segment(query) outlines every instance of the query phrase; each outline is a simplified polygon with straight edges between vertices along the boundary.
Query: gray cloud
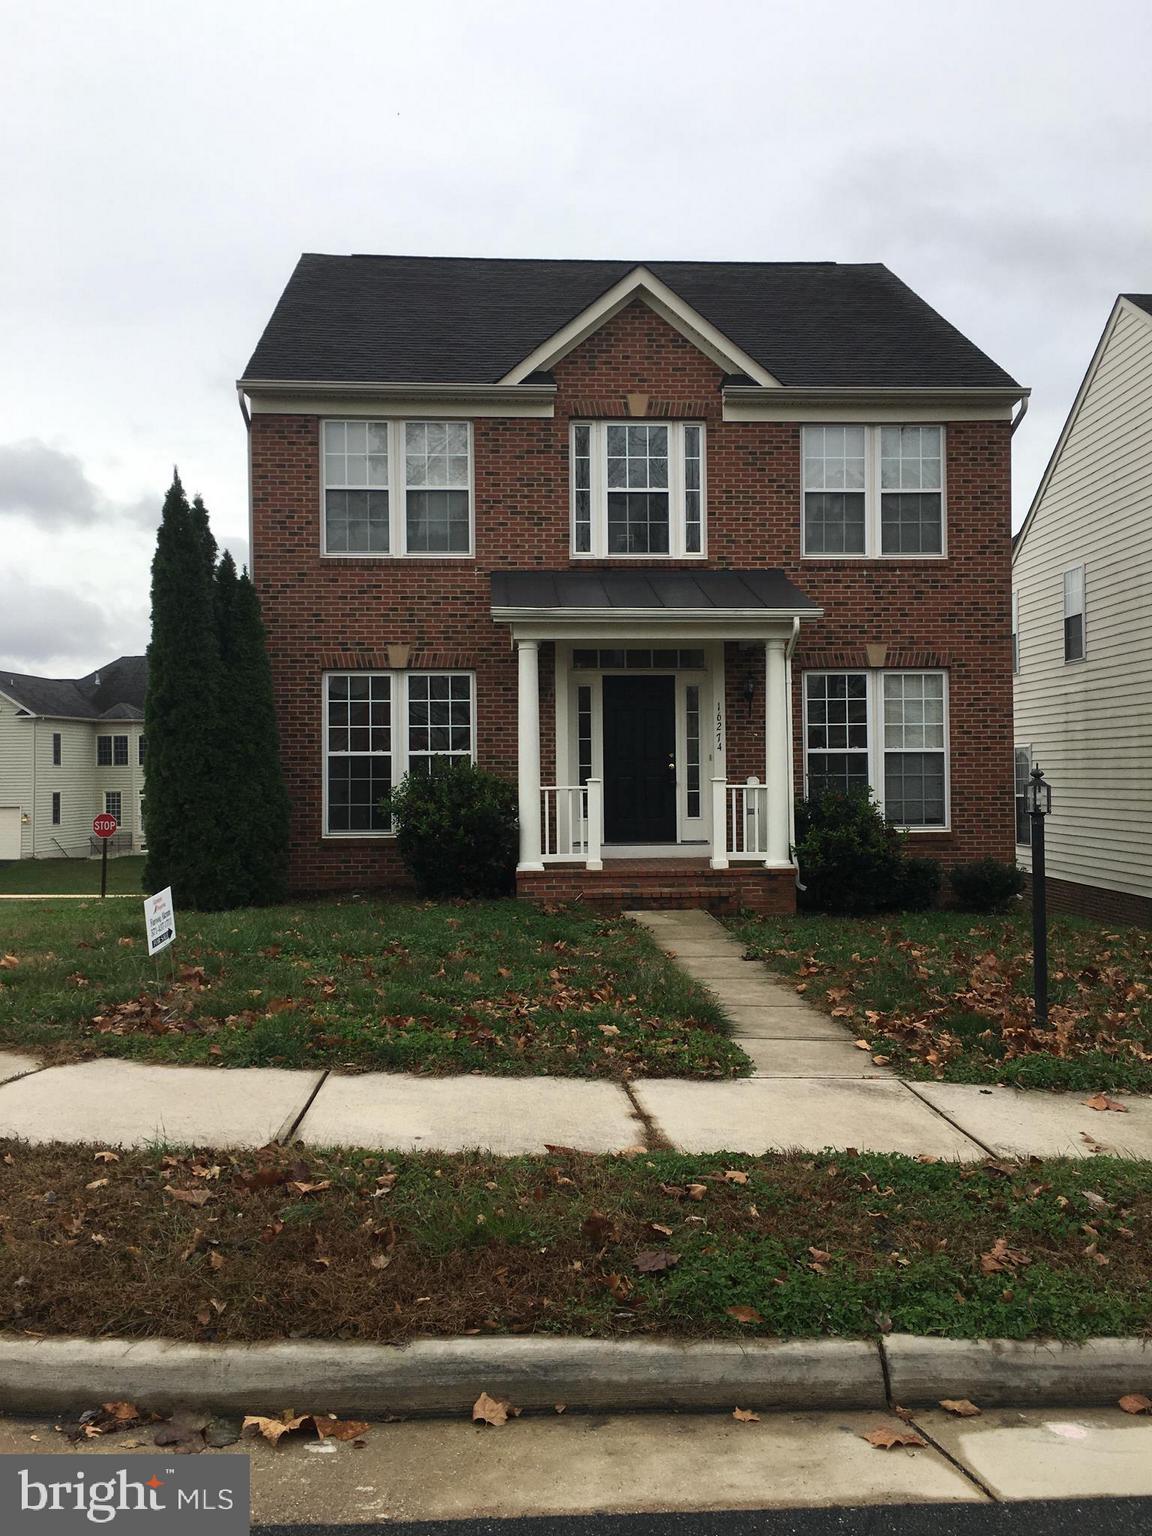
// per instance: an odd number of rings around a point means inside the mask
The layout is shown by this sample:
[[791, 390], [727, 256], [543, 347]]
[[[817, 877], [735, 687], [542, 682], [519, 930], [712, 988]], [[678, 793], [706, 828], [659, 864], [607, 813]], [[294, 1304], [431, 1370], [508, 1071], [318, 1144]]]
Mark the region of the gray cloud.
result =
[[108, 499], [90, 480], [79, 457], [34, 437], [0, 445], [0, 515], [20, 516], [31, 520], [40, 528], [49, 530], [89, 526], [122, 519], [139, 528], [153, 528], [159, 523], [160, 498], [141, 498], [121, 504]]
[[5, 667], [46, 675], [77, 675], [129, 648], [122, 643], [123, 634], [106, 608], [91, 599], [59, 587], [24, 580], [19, 572], [9, 569], [0, 571], [0, 584], [6, 595], [0, 611], [0, 656]]

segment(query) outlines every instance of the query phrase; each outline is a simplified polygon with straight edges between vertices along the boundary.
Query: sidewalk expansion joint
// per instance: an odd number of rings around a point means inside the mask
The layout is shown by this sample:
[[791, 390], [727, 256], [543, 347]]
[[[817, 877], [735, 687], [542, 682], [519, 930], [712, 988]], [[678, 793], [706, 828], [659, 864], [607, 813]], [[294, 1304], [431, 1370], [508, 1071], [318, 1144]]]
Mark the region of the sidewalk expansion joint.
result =
[[633, 1113], [643, 1129], [645, 1149], [649, 1151], [675, 1151], [674, 1145], [651, 1115], [642, 1105], [630, 1082], [622, 1079], [620, 1084], [631, 1105]]
[[317, 1096], [331, 1075], [331, 1069], [324, 1069], [301, 1109], [288, 1124], [272, 1140], [286, 1145], [290, 1144], [312, 1106]]
[[920, 1102], [935, 1114], [944, 1120], [962, 1135], [980, 1147], [988, 1157], [995, 1159], [999, 1155], [973, 1132], [965, 1127], [917, 1091], [915, 1084], [907, 1080], [900, 1079], [901, 1084]]
[[991, 1502], [998, 1504], [1002, 1502], [999, 1496], [970, 1468], [936, 1438], [924, 1426], [913, 1414], [907, 1421], [924, 1440], [933, 1449], [959, 1473], [964, 1479], [970, 1483]]

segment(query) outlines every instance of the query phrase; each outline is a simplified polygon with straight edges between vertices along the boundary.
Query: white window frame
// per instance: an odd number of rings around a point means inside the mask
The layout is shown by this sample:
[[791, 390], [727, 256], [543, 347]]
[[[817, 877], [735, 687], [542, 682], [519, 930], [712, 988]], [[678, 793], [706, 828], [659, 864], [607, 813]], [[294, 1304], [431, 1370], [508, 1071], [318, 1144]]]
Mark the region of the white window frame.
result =
[[[1013, 751], [1014, 811], [1014, 829], [1015, 843], [1017, 847], [1031, 847], [1031, 824], [1028, 818], [1026, 792], [1031, 771], [1032, 757], [1032, 745], [1015, 745]], [[1020, 799], [1024, 800], [1025, 825], [1028, 835], [1022, 840], [1019, 835], [1020, 824], [1018, 819]], [[1026, 758], [1026, 772], [1023, 786], [1020, 782], [1019, 773], [1021, 754]]]
[[1021, 658], [1020, 647], [1020, 595], [1018, 589], [1013, 589], [1011, 596], [1011, 637], [1012, 669], [1014, 675], [1019, 675]]
[[[101, 768], [116, 768], [129, 766], [130, 759], [129, 736], [124, 734], [99, 733], [96, 738], [96, 767]], [[110, 743], [109, 750], [110, 755], [107, 763], [100, 761], [100, 743], [105, 740]], [[122, 761], [117, 761], [117, 741], [121, 741], [125, 744], [123, 750], [125, 755]]]
[[[652, 563], [667, 560], [706, 560], [708, 541], [707, 492], [707, 434], [704, 422], [645, 418], [602, 420], [574, 419], [569, 427], [570, 555], [573, 560], [615, 560]], [[669, 550], [665, 553], [628, 553], [607, 550], [608, 501], [607, 466], [607, 431], [608, 427], [661, 426], [669, 430], [668, 479], [669, 511]], [[686, 501], [684, 428], [694, 428], [700, 433], [700, 551], [686, 551]], [[577, 428], [589, 430], [591, 525], [590, 550], [577, 550], [576, 530], [575, 435]]]
[[[459, 752], [430, 755], [461, 757], [467, 755], [474, 764], [477, 759], [477, 696], [475, 672], [469, 669], [455, 668], [426, 668], [406, 670], [333, 668], [325, 671], [321, 678], [321, 767], [322, 801], [321, 836], [327, 840], [368, 839], [374, 840], [395, 838], [395, 829], [365, 829], [331, 830], [329, 826], [328, 743], [328, 688], [331, 677], [387, 677], [390, 681], [391, 698], [392, 786], [398, 785], [409, 769], [409, 678], [414, 677], [465, 677], [469, 680], [470, 748], [468, 753]], [[416, 753], [422, 759], [430, 754]], [[338, 755], [368, 755], [352, 753]]]
[[[1065, 665], [1075, 665], [1087, 660], [1087, 609], [1086, 564], [1082, 562], [1065, 569], [1062, 576], [1062, 606], [1061, 649]], [[1066, 623], [1068, 619], [1077, 616], [1081, 619], [1081, 652], [1079, 656], [1071, 657], [1067, 656]], [[1068, 610], [1068, 578], [1078, 572], [1080, 580], [1080, 610]]]
[[[815, 422], [802, 424], [800, 431], [800, 519], [802, 559], [816, 561], [939, 561], [948, 558], [947, 429], [944, 422], [898, 422], [870, 423], [856, 422]], [[919, 426], [937, 428], [941, 434], [941, 550], [937, 552], [884, 552], [882, 548], [881, 436], [883, 429], [901, 426]], [[808, 492], [805, 473], [804, 433], [807, 427], [862, 427], [865, 435], [864, 452], [865, 482], [863, 489], [865, 504], [865, 549], [860, 552], [809, 552], [807, 548], [806, 499]]]
[[[868, 739], [867, 756], [869, 784], [872, 795], [883, 812], [885, 808], [885, 755], [887, 750], [884, 739], [883, 700], [883, 679], [888, 676], [940, 676], [943, 684], [944, 821], [928, 825], [900, 827], [911, 835], [927, 835], [951, 832], [951, 799], [950, 692], [948, 670], [941, 668], [895, 668], [873, 669], [857, 667], [815, 668], [802, 675], [803, 780], [805, 796], [809, 789], [808, 702], [808, 677], [863, 675], [866, 679]], [[839, 752], [838, 748], [817, 748], [817, 752]]]
[[[117, 830], [121, 829], [123, 825], [123, 792], [119, 790], [105, 790], [103, 794], [104, 806], [104, 814], [113, 815], [117, 823]], [[115, 812], [111, 806], [114, 800], [118, 808]]]
[[[364, 418], [334, 416], [321, 419], [319, 427], [319, 496], [321, 556], [332, 560], [470, 560], [475, 558], [475, 438], [472, 421], [449, 417]], [[388, 434], [388, 473], [389, 551], [350, 551], [328, 550], [327, 543], [325, 429], [329, 422], [384, 428]], [[464, 425], [468, 434], [468, 549], [460, 551], [409, 551], [407, 547], [407, 474], [406, 429], [408, 425]], [[350, 489], [344, 485], [332, 489]], [[351, 489], [372, 489], [366, 486]]]

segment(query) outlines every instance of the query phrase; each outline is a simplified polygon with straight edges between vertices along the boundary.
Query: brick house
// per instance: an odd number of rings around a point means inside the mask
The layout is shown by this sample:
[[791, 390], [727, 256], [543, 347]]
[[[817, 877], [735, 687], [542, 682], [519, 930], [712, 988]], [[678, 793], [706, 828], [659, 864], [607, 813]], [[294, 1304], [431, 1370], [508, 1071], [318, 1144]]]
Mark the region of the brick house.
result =
[[790, 843], [794, 801], [809, 785], [869, 786], [918, 851], [949, 862], [1013, 854], [1009, 439], [1026, 391], [881, 265], [491, 260], [303, 255], [238, 385], [249, 433], [252, 565], [267, 622], [293, 819], [292, 883], [301, 892], [399, 884], [403, 875], [379, 800], [389, 785], [438, 754], [466, 755], [518, 781], [521, 833], [518, 891], [531, 898], [792, 910], [795, 882]]

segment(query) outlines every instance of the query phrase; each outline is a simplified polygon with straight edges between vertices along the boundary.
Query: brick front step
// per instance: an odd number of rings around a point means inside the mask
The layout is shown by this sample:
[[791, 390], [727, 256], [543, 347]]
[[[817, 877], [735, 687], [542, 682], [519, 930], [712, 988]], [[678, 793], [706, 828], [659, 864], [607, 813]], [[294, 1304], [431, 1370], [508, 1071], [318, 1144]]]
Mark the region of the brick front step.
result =
[[754, 866], [732, 867], [727, 870], [713, 870], [706, 859], [631, 859], [606, 861], [603, 871], [589, 871], [582, 865], [551, 865], [542, 872], [520, 873], [517, 878], [517, 896], [537, 903], [576, 902], [609, 913], [631, 909], [700, 909], [720, 914], [746, 910], [775, 915], [792, 913], [795, 909], [794, 873], [791, 869], [769, 870]]

